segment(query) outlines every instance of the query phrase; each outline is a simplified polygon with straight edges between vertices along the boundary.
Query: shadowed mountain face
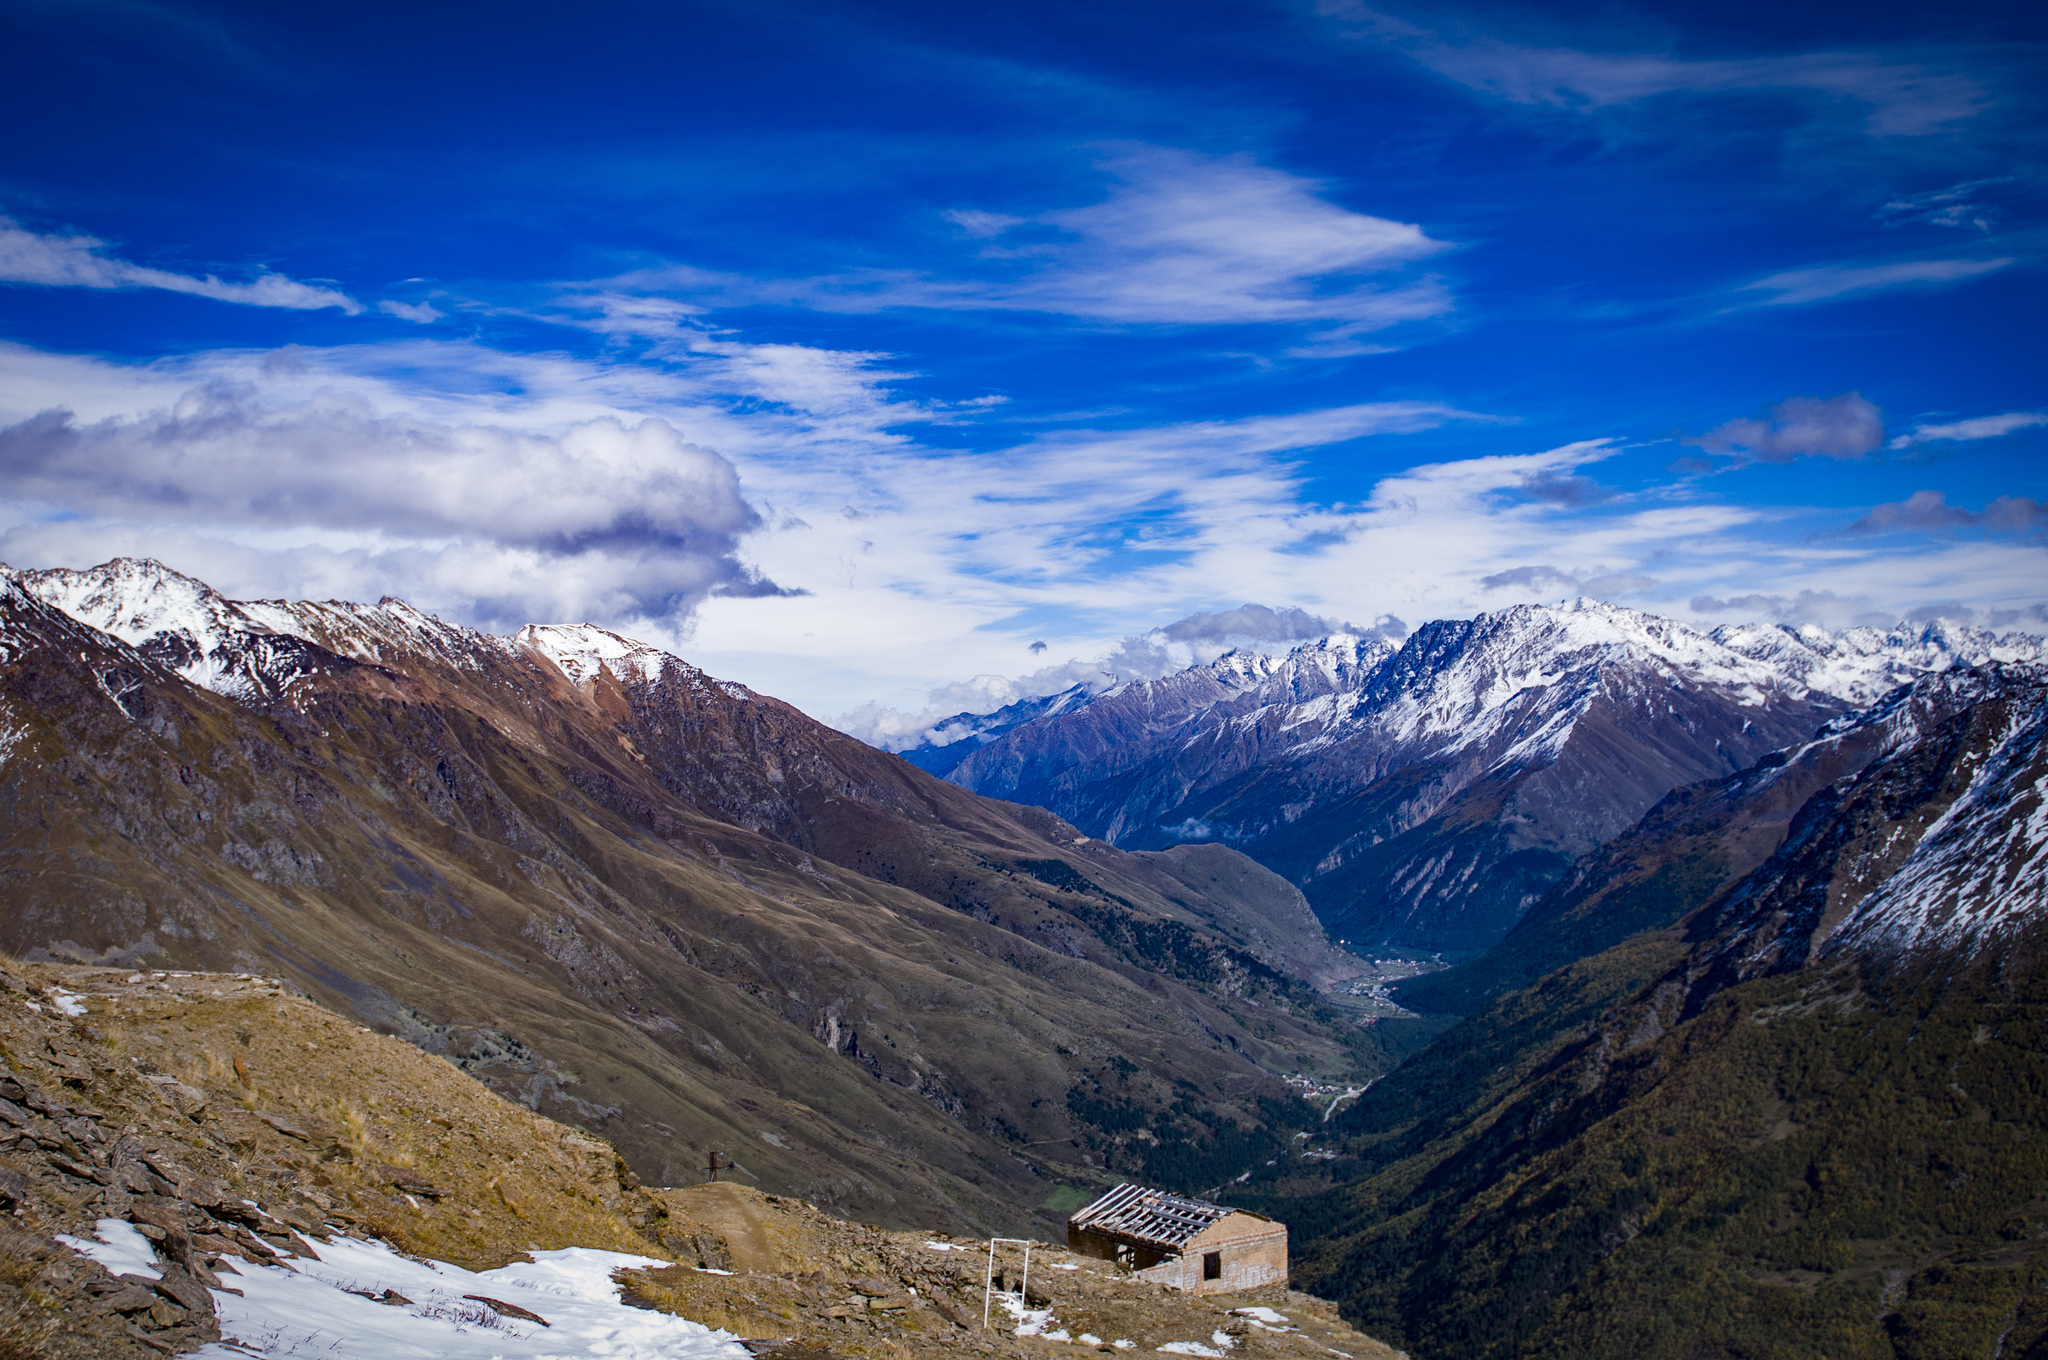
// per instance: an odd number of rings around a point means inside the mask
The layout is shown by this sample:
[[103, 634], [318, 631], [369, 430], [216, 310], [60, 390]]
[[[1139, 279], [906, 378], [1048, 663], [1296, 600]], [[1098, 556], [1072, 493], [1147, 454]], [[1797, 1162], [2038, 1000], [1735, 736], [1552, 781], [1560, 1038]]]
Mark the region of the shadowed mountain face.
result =
[[1, 945], [31, 957], [258, 971], [287, 977], [323, 1000], [449, 1059], [548, 1114], [604, 1132], [650, 1180], [685, 1182], [716, 1148], [755, 1183], [883, 1221], [1048, 1228], [1057, 1190], [1150, 1170], [1198, 1190], [1236, 1174], [1312, 1116], [1279, 1074], [1367, 1075], [1385, 1066], [1368, 1034], [1321, 1003], [1314, 988], [1357, 971], [1328, 942], [1296, 889], [1223, 846], [1134, 854], [1088, 839], [1051, 814], [980, 798], [669, 656], [596, 629], [534, 628], [505, 640], [442, 624], [402, 605], [236, 603], [153, 563], [115, 562], [91, 572], [11, 573], [0, 602]]
[[1396, 651], [1378, 639], [1330, 638], [1277, 659], [1237, 654], [1160, 681], [1130, 685], [1012, 728], [961, 757], [949, 778], [982, 793], [1044, 804], [1086, 830], [1133, 849], [1197, 840], [1232, 844], [1302, 887], [1331, 933], [1355, 942], [1474, 952], [1494, 944], [1582, 857], [1632, 825], [1672, 789], [1730, 775], [1907, 677], [1967, 659], [2038, 658], [2041, 640], [1931, 628], [1917, 634], [1749, 628], [1704, 635], [1663, 619], [1592, 601], [1425, 624]]
[[1927, 1356], [2048, 1354], [2048, 1065], [2048, 972], [2048, 670], [2014, 664], [1933, 675], [1738, 776], [1681, 791], [1591, 860], [1496, 950], [1463, 971], [1468, 991], [1511, 985], [1334, 1121], [1327, 1158], [1278, 1166], [1246, 1200], [1287, 1215], [1299, 1234], [1298, 1274], [1418, 1356]]

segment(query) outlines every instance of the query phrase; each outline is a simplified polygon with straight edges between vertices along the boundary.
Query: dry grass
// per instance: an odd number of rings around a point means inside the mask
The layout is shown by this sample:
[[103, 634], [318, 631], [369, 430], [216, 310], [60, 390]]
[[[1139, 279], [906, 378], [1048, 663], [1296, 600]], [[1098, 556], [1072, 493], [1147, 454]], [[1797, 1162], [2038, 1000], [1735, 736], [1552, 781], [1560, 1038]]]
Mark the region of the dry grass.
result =
[[[267, 1206], [282, 1198], [312, 1221], [342, 1222], [415, 1252], [477, 1269], [519, 1258], [530, 1245], [597, 1247], [657, 1256], [664, 1253], [629, 1222], [652, 1207], [621, 1183], [624, 1169], [610, 1145], [507, 1102], [449, 1064], [275, 988], [212, 974], [129, 986], [124, 971], [63, 969], [61, 982], [86, 997], [90, 1024], [104, 1036], [110, 1052], [130, 1054], [209, 1096], [206, 1124], [236, 1148], [238, 1189]], [[392, 1183], [394, 1168], [442, 1192], [438, 1197]], [[259, 1116], [273, 1115], [309, 1135], [302, 1140], [278, 1130]]]

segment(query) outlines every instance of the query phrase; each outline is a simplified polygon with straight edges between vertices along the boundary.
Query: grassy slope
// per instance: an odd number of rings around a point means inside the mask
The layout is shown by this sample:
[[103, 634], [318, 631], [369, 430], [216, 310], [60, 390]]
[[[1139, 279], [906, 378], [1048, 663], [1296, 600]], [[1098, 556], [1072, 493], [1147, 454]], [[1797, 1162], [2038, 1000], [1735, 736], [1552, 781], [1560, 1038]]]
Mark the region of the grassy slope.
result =
[[1720, 994], [1696, 1017], [1664, 1030], [1654, 997], [1627, 1009], [1628, 1024], [1576, 1031], [1529, 1068], [1498, 1076], [1457, 1136], [1410, 1149], [1384, 1134], [1378, 1167], [1334, 1195], [1322, 1222], [1298, 1224], [1319, 1241], [1298, 1264], [1304, 1283], [1344, 1302], [1352, 1321], [1426, 1356], [1688, 1357], [1988, 1357], [2001, 1335], [2009, 1357], [2048, 1347], [2048, 1316], [2034, 1261], [2048, 1218], [2048, 987], [2030, 974], [1901, 987], [1842, 971], [1763, 979]]

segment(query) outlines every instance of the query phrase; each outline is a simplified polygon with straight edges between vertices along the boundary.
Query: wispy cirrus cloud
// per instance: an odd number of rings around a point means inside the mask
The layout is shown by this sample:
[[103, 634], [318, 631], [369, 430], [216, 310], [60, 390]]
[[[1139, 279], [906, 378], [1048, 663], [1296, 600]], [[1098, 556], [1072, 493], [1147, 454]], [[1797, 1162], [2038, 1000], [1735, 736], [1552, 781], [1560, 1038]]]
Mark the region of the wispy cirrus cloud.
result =
[[1910, 432], [1894, 437], [1886, 447], [1897, 450], [1935, 442], [1964, 442], [2000, 437], [2022, 429], [2048, 425], [2048, 412], [2010, 412], [1949, 422], [1916, 424]]
[[352, 316], [364, 312], [363, 304], [339, 290], [301, 282], [278, 273], [262, 273], [248, 282], [225, 281], [213, 275], [198, 276], [139, 265], [105, 253], [105, 242], [89, 235], [36, 234], [9, 218], [0, 217], [0, 282], [53, 287], [74, 287], [106, 290], [144, 288], [188, 294], [236, 304], [299, 310], [337, 308]]
[[2015, 184], [2016, 176], [1996, 176], [1967, 181], [1886, 201], [1877, 211], [1877, 220], [1887, 226], [1896, 227], [1914, 224], [1974, 229], [1988, 234], [2000, 212], [1998, 189]]
[[1741, 291], [1762, 294], [1754, 305], [1769, 306], [1797, 306], [1901, 288], [1934, 288], [1991, 273], [2016, 263], [2014, 256], [1985, 259], [1929, 259], [1901, 261], [1872, 265], [1830, 265], [1780, 272], [1741, 286]]
[[1356, 0], [1319, 0], [1317, 11], [1340, 22], [1352, 36], [1396, 48], [1424, 66], [1467, 87], [1514, 103], [1584, 110], [1626, 106], [1667, 94], [1803, 91], [1866, 106], [1865, 130], [1875, 136], [1919, 136], [1942, 131], [1981, 112], [1991, 101], [1986, 89], [1971, 75], [1918, 62], [1895, 62], [1870, 53], [1824, 52], [1730, 59], [1687, 59], [1647, 52], [1604, 53], [1573, 48], [1521, 45], [1488, 36], [1456, 40]]
[[944, 214], [973, 248], [945, 272], [874, 269], [794, 279], [753, 278], [676, 266], [636, 271], [579, 290], [593, 297], [681, 299], [672, 305], [698, 307], [715, 303], [771, 303], [842, 312], [901, 310], [1042, 312], [1113, 325], [1323, 324], [1337, 328], [1337, 340], [1449, 312], [1455, 303], [1442, 281], [1412, 274], [1413, 264], [1451, 248], [1415, 225], [1350, 210], [1325, 197], [1326, 185], [1238, 156], [1209, 156], [1171, 148], [1124, 148], [1103, 161], [1110, 191], [1097, 203], [1022, 216], [978, 208], [956, 208]]

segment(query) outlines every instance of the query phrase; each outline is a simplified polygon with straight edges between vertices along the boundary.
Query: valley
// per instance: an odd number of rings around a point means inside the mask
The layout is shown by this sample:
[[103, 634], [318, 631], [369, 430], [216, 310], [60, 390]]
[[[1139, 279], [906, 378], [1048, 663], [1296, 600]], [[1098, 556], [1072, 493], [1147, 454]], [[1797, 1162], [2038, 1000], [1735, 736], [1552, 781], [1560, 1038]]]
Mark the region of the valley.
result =
[[[123, 559], [86, 572], [7, 572], [0, 604], [0, 856], [12, 1068], [30, 1077], [3, 1150], [26, 1234], [9, 1247], [14, 1328], [54, 1354], [192, 1351], [253, 1314], [203, 1303], [224, 1250], [337, 1258], [265, 1298], [374, 1277], [403, 1298], [432, 1283], [406, 1253], [469, 1281], [434, 1317], [518, 1329], [460, 1309], [549, 1277], [573, 1311], [669, 1356], [727, 1344], [689, 1319], [797, 1357], [1039, 1353], [1052, 1345], [1189, 1353], [1620, 1357], [2048, 1355], [2048, 1197], [2038, 967], [2048, 900], [2048, 675], [2039, 638], [1955, 631], [1690, 630], [1594, 602], [1427, 625], [1402, 644], [1336, 639], [963, 724], [960, 758], [902, 760], [634, 639], [584, 625], [481, 634], [405, 606], [232, 600], [159, 564]], [[1126, 1180], [1239, 1205], [1290, 1225], [1296, 1294], [1193, 1299], [1048, 1247], [1001, 1329], [979, 1330], [963, 1253], [1005, 1236], [1059, 1244], [1067, 1213]], [[193, 1241], [163, 1288], [83, 1271], [75, 1256], [152, 1250]], [[365, 1339], [413, 1326], [343, 1286]], [[67, 1307], [98, 1319], [69, 1352], [50, 1328]]]

